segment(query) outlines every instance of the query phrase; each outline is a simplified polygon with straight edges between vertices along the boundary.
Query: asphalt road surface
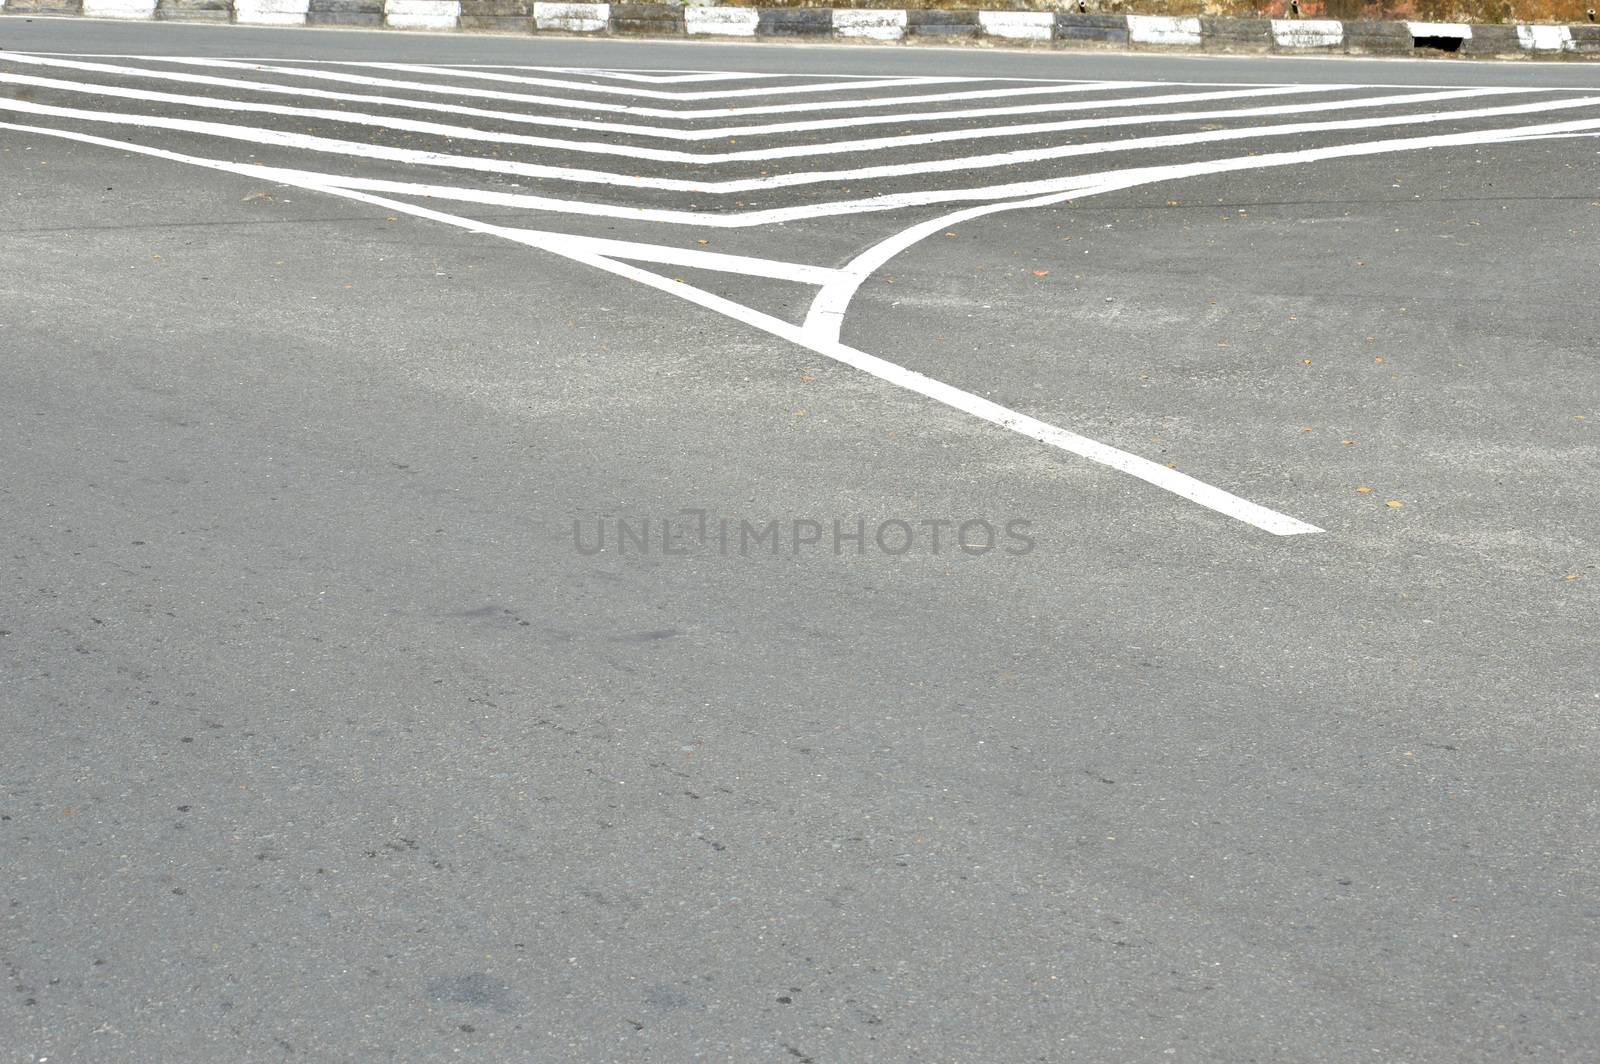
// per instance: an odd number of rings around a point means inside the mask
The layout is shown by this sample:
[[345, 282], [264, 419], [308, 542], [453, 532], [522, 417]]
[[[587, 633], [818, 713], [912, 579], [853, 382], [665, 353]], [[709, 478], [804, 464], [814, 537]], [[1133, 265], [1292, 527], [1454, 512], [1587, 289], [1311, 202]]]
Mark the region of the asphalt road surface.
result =
[[1596, 872], [1600, 413], [1600, 67], [630, 42], [0, 19], [0, 854], [0, 1052], [14, 1062], [412, 1061], [1051, 1062], [1600, 1060], [1600, 906]]

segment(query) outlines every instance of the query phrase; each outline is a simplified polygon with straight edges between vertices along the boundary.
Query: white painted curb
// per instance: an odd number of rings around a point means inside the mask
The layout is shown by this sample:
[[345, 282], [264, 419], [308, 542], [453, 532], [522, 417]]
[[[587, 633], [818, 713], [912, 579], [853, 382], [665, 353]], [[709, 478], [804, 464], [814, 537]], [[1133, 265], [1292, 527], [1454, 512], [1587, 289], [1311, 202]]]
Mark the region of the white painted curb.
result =
[[235, 21], [242, 24], [277, 26], [305, 25], [310, 0], [234, 0]]
[[683, 12], [686, 32], [691, 35], [710, 35], [755, 37], [760, 15], [755, 9], [707, 7], [685, 7]]
[[903, 39], [906, 31], [908, 16], [905, 10], [883, 9], [879, 10], [867, 9], [860, 10], [834, 9], [832, 15], [832, 24], [835, 35], [842, 38], [849, 38], [891, 41]]
[[1520, 24], [1515, 27], [1520, 46], [1526, 50], [1545, 51], [1558, 51], [1569, 47], [1572, 39], [1570, 27], [1563, 25], [1536, 25]]
[[1201, 41], [1201, 26], [1197, 17], [1144, 16], [1126, 15], [1130, 42], [1157, 45], [1199, 45]]
[[124, 19], [153, 19], [156, 5], [155, 0], [83, 0], [83, 16], [90, 17]]
[[537, 2], [533, 5], [536, 29], [580, 33], [602, 32], [608, 28], [611, 6], [607, 3], [555, 3]]
[[1413, 22], [1407, 21], [1406, 26], [1413, 37], [1430, 37], [1472, 39], [1471, 25], [1459, 23]]
[[979, 11], [979, 21], [983, 33], [988, 36], [1010, 39], [1048, 41], [1052, 39], [1055, 19], [1054, 14], [1049, 12]]
[[1337, 47], [1343, 43], [1344, 33], [1342, 21], [1334, 20], [1288, 20], [1274, 19], [1271, 23], [1273, 38], [1278, 46], [1288, 48], [1314, 48]]
[[385, 21], [390, 28], [436, 30], [457, 28], [462, 8], [459, 0], [385, 0]]

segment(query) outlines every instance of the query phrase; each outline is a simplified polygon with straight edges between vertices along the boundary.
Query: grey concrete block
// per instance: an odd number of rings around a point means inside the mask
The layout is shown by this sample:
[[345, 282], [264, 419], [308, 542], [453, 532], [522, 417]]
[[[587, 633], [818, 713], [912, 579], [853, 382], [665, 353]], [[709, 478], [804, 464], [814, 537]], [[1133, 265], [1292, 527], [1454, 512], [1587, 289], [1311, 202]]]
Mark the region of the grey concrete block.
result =
[[757, 37], [800, 37], [819, 36], [828, 37], [832, 35], [832, 8], [781, 8], [777, 9], [760, 9], [757, 30]]
[[1344, 23], [1346, 48], [1353, 52], [1409, 52], [1413, 50], [1413, 41], [1409, 29], [1405, 23], [1380, 21], [1348, 21]]
[[609, 28], [613, 33], [636, 35], [683, 35], [685, 31], [681, 6], [651, 3], [612, 4]]
[[1272, 47], [1273, 39], [1270, 19], [1241, 19], [1201, 17], [1202, 44], [1209, 47], [1264, 49]]
[[1054, 34], [1055, 39], [1105, 43], [1125, 46], [1130, 40], [1126, 21], [1122, 16], [1081, 14], [1060, 11], [1056, 16]]
[[156, 20], [185, 21], [227, 22], [232, 19], [232, 7], [229, 0], [158, 0], [154, 16]]
[[908, 10], [907, 36], [924, 36], [941, 38], [964, 37], [976, 37], [981, 30], [977, 10], [954, 11], [936, 10]]
[[1476, 55], [1518, 55], [1524, 52], [1517, 35], [1515, 27], [1510, 25], [1476, 24], [1472, 28], [1472, 37], [1464, 42], [1462, 50], [1465, 54]]

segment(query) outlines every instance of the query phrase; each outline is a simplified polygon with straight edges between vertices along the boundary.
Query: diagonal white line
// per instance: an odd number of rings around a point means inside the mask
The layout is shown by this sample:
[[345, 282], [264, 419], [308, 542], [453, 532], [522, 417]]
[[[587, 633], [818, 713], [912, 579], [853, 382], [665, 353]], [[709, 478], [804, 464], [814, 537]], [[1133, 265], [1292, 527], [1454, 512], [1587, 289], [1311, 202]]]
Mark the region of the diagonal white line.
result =
[[520, 233], [557, 242], [595, 254], [634, 261], [676, 265], [823, 286], [844, 276], [836, 269], [771, 259], [672, 247], [664, 245], [574, 235], [527, 229], [515, 229]]
[[[1320, 532], [1320, 528], [1247, 500], [1165, 466], [1014, 411], [982, 397], [843, 344], [816, 339], [800, 327], [684, 283], [680, 283], [599, 254], [592, 239], [502, 227], [340, 187], [304, 181], [300, 187], [350, 199], [557, 253], [697, 304], [787, 340], [894, 385], [1019, 434], [1130, 475], [1220, 513], [1280, 536]], [[91, 142], [101, 139], [63, 130], [49, 130], [0, 122], [0, 128], [42, 133]], [[259, 168], [249, 164], [216, 164], [209, 160], [206, 167], [254, 176]], [[150, 151], [154, 155], [180, 161], [186, 158], [176, 153]]]
[[[925, 396], [1040, 441], [1115, 468], [1212, 509], [1281, 536], [1319, 531], [1315, 526], [1255, 504], [1160, 465], [1056, 427], [829, 339], [823, 327], [798, 327], [688, 285], [674, 284], [662, 276], [622, 264], [576, 244], [561, 245], [565, 237], [508, 229], [395, 200], [366, 195], [350, 186], [321, 182], [321, 175], [195, 157], [72, 131], [0, 122], [0, 128], [89, 143], [247, 176], [262, 177], [381, 205], [387, 208], [555, 251], [728, 315]], [[1101, 191], [1197, 175], [1265, 168], [1329, 159], [1498, 142], [1600, 129], [1600, 118], [1431, 136], [1337, 145], [1299, 151], [1095, 174], [1092, 188]], [[1023, 204], [994, 204], [998, 210]], [[1077, 191], [1086, 188], [1079, 177]]]
[[1001, 88], [909, 96], [842, 100], [808, 101], [803, 103], [687, 110], [646, 107], [587, 100], [451, 86], [327, 70], [207, 58], [152, 56], [148, 61], [220, 69], [275, 73], [296, 77], [440, 95], [490, 99], [569, 109], [679, 120], [731, 117], [745, 115], [884, 108], [923, 103], [1067, 93], [1094, 88], [1142, 87], [1154, 82], [1112, 82]]
[[744, 180], [710, 181], [633, 176], [609, 172], [459, 155], [340, 140], [259, 127], [196, 120], [116, 113], [0, 99], [0, 109], [111, 124], [197, 133], [225, 139], [431, 167], [631, 188], [727, 194], [822, 183], [983, 169], [1096, 154], [1324, 132], [1350, 131], [1520, 115], [1600, 105], [1600, 97], [1577, 97], [1523, 104], [1322, 122], [1304, 122], [1116, 140], [835, 171], [792, 173]]
[[804, 95], [812, 93], [911, 87], [940, 84], [975, 84], [989, 79], [968, 77], [890, 78], [862, 81], [843, 81], [804, 85], [768, 86], [734, 89], [717, 89], [676, 92], [617, 86], [508, 74], [479, 69], [463, 68], [450, 69], [424, 64], [367, 61], [342, 65], [404, 73], [440, 74], [499, 83], [571, 89], [600, 94], [623, 95], [646, 99], [695, 101], [778, 95]]
[[471, 127], [347, 111], [250, 102], [0, 72], [0, 83], [22, 84], [94, 95], [217, 110], [319, 119], [348, 124], [415, 132], [455, 139], [500, 144], [518, 144], [583, 154], [605, 155], [696, 165], [765, 160], [921, 146], [941, 142], [1123, 126], [1308, 113], [1433, 102], [1490, 95], [1523, 93], [1527, 90], [1509, 88], [1473, 89], [1310, 102], [1261, 107], [1161, 113], [960, 130], [918, 135], [715, 153], [700, 153], [505, 133]]
[[67, 130], [0, 122], [0, 127], [63, 138], [294, 185], [311, 184], [395, 195], [636, 221], [691, 225], [704, 229], [756, 227], [824, 217], [896, 210], [910, 207], [963, 202], [992, 202], [1080, 189], [1087, 184], [1126, 179], [1135, 184], [1145, 183], [1140, 174], [1174, 178], [1296, 164], [1329, 159], [1439, 147], [1508, 142], [1516, 139], [1600, 129], [1600, 118], [1418, 137], [1345, 143], [1320, 148], [1233, 157], [1173, 167], [1131, 168], [986, 187], [934, 190], [783, 208], [721, 213], [634, 207], [404, 181], [368, 178], [191, 156], [137, 143]]
[[[855, 116], [817, 121], [731, 126], [692, 130], [547, 116], [396, 97], [366, 95], [208, 75], [0, 52], [0, 62], [111, 74], [142, 79], [195, 84], [321, 100], [354, 102], [371, 106], [398, 107], [434, 113], [478, 117], [520, 124], [690, 142], [736, 137], [838, 129], [846, 127], [943, 121], [981, 117], [1143, 107], [1171, 103], [1190, 103], [1355, 89], [1349, 85], [1277, 86], [1199, 93], [1192, 92], [1071, 102], [1060, 101], [1012, 107], [984, 108], [889, 115]], [[1081, 88], [1102, 89], [1103, 83], [1088, 83]]]
[[906, 390], [995, 425], [1126, 474], [1212, 510], [1278, 536], [1318, 533], [1321, 528], [1237, 496], [1169, 467], [1015, 411], [980, 396], [844, 344], [815, 337], [802, 328], [704, 290], [596, 254], [580, 243], [568, 242], [561, 234], [530, 234], [401, 202], [338, 188], [308, 186], [463, 229], [539, 247], [635, 281], [755, 327]]

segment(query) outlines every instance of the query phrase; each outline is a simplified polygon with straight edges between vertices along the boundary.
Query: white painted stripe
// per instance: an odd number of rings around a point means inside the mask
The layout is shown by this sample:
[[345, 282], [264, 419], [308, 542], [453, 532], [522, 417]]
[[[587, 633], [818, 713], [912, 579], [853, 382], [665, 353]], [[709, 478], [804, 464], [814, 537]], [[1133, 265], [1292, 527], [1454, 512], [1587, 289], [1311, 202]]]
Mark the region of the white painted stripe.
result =
[[572, 167], [564, 167], [401, 148], [258, 127], [160, 116], [131, 115], [0, 99], [0, 109], [17, 109], [88, 121], [197, 133], [232, 140], [424, 166], [628, 188], [731, 194], [798, 186], [993, 168], [1089, 155], [1324, 132], [1346, 131], [1519, 115], [1600, 105], [1600, 95], [1521, 104], [1318, 122], [1302, 122], [1121, 139], [1016, 151], [837, 170], [778, 174], [765, 177], [718, 181], [648, 177]]
[[[521, 124], [631, 135], [686, 142], [858, 126], [948, 120], [952, 113], [941, 111], [892, 115], [869, 116], [764, 125], [723, 126], [693, 130], [554, 117], [388, 96], [358, 94], [198, 74], [4, 52], [0, 50], [0, 61], [156, 80], [257, 91], [310, 99], [343, 101], [453, 115], [487, 118]], [[1130, 99], [1097, 100], [1084, 103], [1048, 103], [1015, 107], [967, 109], [957, 112], [962, 118], [1081, 110], [1087, 108], [1115, 108], [1149, 104], [1340, 90], [1353, 86], [1325, 85], [1321, 86], [1284, 86], [1212, 93], [1185, 93]], [[1062, 91], [1100, 91], [1120, 85], [1092, 83], [1063, 87]], [[1133, 83], [1140, 88], [1149, 83]]]
[[1169, 467], [1050, 424], [905, 367], [838, 342], [815, 337], [801, 327], [693, 286], [595, 254], [587, 241], [564, 234], [512, 229], [346, 189], [311, 185], [310, 190], [340, 195], [395, 211], [546, 250], [635, 281], [759, 329], [900, 388], [1028, 438], [1126, 474], [1213, 511], [1280, 537], [1321, 532], [1321, 528], [1229, 493]]
[[908, 16], [906, 10], [880, 9], [849, 9], [835, 8], [832, 14], [832, 24], [835, 36], [843, 38], [890, 41], [903, 39], [906, 31]]
[[[832, 110], [864, 110], [924, 103], [945, 104], [956, 101], [1048, 95], [1086, 91], [1090, 85], [1106, 88], [1150, 83], [1082, 83], [976, 90], [918, 95], [804, 102], [791, 104], [701, 109], [668, 109], [455, 86], [378, 77], [305, 67], [287, 67], [268, 62], [249, 62], [195, 57], [147, 56], [151, 62], [281, 74], [296, 77], [434, 94], [501, 100], [594, 112], [596, 111], [684, 121], [697, 119]], [[308, 0], [266, 0], [305, 4]]]
[[1408, 32], [1414, 37], [1434, 37], [1471, 39], [1472, 33], [1470, 25], [1463, 23], [1425, 22], [1407, 21]]
[[[369, 191], [508, 207], [540, 209], [573, 214], [692, 225], [702, 228], [739, 228], [828, 216], [887, 211], [910, 206], [1017, 198], [1081, 189], [1088, 178], [1101, 182], [1119, 179], [1125, 188], [1157, 179], [1190, 176], [1418, 148], [1509, 141], [1514, 134], [1500, 129], [1471, 133], [1336, 145], [1323, 148], [1162, 167], [1147, 167], [963, 189], [941, 189], [731, 214], [629, 207], [540, 196], [399, 181], [358, 178], [284, 168], [260, 167], [284, 175], [289, 184], [307, 181]], [[1517, 128], [1515, 135], [1550, 135], [1600, 128], [1600, 119]], [[0, 100], [0, 108], [42, 114], [62, 110], [25, 102]], [[1146, 181], [1138, 175], [1157, 175]], [[1600, 102], [1592, 97], [1583, 103]]]
[[[1600, 129], [1600, 118], [1418, 137], [1347, 143], [1312, 149], [1235, 157], [1190, 164], [1126, 169], [1006, 185], [894, 195], [787, 208], [727, 213], [666, 210], [566, 200], [552, 197], [367, 178], [188, 156], [140, 144], [62, 130], [0, 122], [0, 127], [68, 138], [147, 155], [294, 184], [305, 183], [423, 198], [630, 220], [690, 225], [705, 229], [760, 226], [834, 215], [878, 212], [923, 205], [980, 201], [1082, 191], [1087, 184], [1126, 188], [1162, 180], [1301, 164], [1329, 159], [1560, 136]], [[11, 110], [36, 109], [40, 106], [15, 103]]]
[[548, 147], [556, 150], [696, 165], [806, 157], [827, 154], [867, 152], [947, 142], [1076, 130], [1311, 113], [1395, 105], [1411, 105], [1455, 99], [1522, 94], [1530, 90], [1506, 87], [1450, 90], [1244, 108], [1171, 112], [945, 131], [930, 134], [797, 145], [729, 152], [703, 153], [523, 135], [350, 111], [245, 102], [220, 97], [179, 94], [0, 72], [0, 83], [20, 84], [111, 97], [243, 113], [258, 113], [324, 120], [378, 128], [388, 128], [471, 141]]
[[560, 3], [539, 1], [534, 4], [534, 16], [536, 28], [542, 31], [557, 31], [577, 33], [602, 32], [608, 27], [611, 6], [607, 3]]
[[[1493, 87], [1340, 99], [1240, 108], [1174, 111], [962, 129], [920, 134], [796, 145], [691, 156], [698, 161], [768, 161], [777, 159], [919, 147], [934, 144], [1068, 131], [1262, 117], [1409, 105], [1491, 96], [1523, 95], [1535, 90], [1507, 87]], [[1087, 109], [1098, 109], [1091, 105], [1080, 105]]]
[[153, 18], [157, 0], [83, 0], [82, 15], [89, 17], [124, 19], [148, 19]]
[[1518, 24], [1515, 29], [1520, 45], [1523, 49], [1541, 51], [1546, 50], [1555, 51], [1567, 48], [1572, 40], [1570, 28], [1565, 25], [1542, 25]]
[[980, 27], [984, 35], [1007, 39], [1049, 41], [1053, 35], [1055, 16], [1050, 12], [1004, 11], [979, 11]]
[[762, 258], [669, 247], [664, 245], [579, 236], [563, 236], [563, 241], [574, 247], [581, 247], [594, 253], [630, 260], [682, 266], [817, 285], [824, 285], [837, 278], [841, 272], [836, 269]]
[[[1039, 420], [897, 364], [840, 343], [814, 337], [803, 328], [695, 287], [622, 263], [597, 252], [596, 240], [563, 234], [507, 228], [345, 188], [308, 182], [299, 187], [331, 194], [561, 254], [694, 303], [794, 343], [891, 384], [987, 422], [1124, 473], [1210, 509], [1279, 536], [1320, 532], [1318, 527], [1246, 500], [1162, 465]], [[247, 164], [225, 164], [143, 148], [142, 152], [177, 161], [194, 161], [211, 168], [254, 176], [262, 168]], [[107, 144], [105, 140], [63, 130], [46, 130], [0, 122], [0, 128], [58, 136], [83, 142]]]
[[[1150, 462], [1043, 423], [859, 351], [819, 340], [802, 329], [689, 286], [673, 284], [666, 278], [613, 262], [580, 246], [560, 247], [561, 235], [511, 230], [391, 200], [384, 200], [317, 182], [313, 174], [301, 187], [338, 194], [460, 227], [554, 250], [734, 317], [884, 379], [1002, 426], [1122, 470], [1206, 506], [1280, 535], [1316, 531], [1315, 527], [1206, 485]], [[1152, 168], [1120, 175], [1103, 175], [1100, 191], [1158, 179], [1246, 169], [1331, 158], [1550, 135], [1600, 126], [1600, 121], [1591, 120], [1384, 142], [1371, 142], [1269, 156]], [[70, 131], [1, 123], [0, 128], [74, 140], [230, 172], [280, 179], [277, 175], [295, 172], [193, 157]]]
[[384, 0], [385, 23], [391, 28], [432, 30], [453, 29], [458, 25], [461, 9], [460, 0]]
[[987, 80], [968, 77], [896, 77], [831, 81], [810, 84], [673, 92], [515, 75], [476, 69], [454, 69], [432, 65], [390, 62], [361, 62], [342, 65], [407, 73], [421, 73], [491, 81], [500, 83], [562, 88], [569, 90], [673, 101], [693, 101], [782, 95], [787, 96], [839, 91], [913, 87], [944, 84], [970, 84]]
[[690, 35], [711, 35], [745, 37], [755, 37], [760, 16], [757, 10], [744, 8], [686, 7], [683, 11], [686, 33]]
[[234, 20], [242, 24], [265, 25], [301, 25], [305, 23], [310, 0], [234, 0]]
[[1276, 45], [1287, 48], [1315, 48], [1338, 47], [1343, 43], [1344, 33], [1342, 22], [1337, 20], [1296, 20], [1274, 19], [1270, 23]]
[[1197, 45], [1201, 43], [1201, 26], [1198, 18], [1161, 16], [1130, 15], [1126, 16], [1130, 42], [1157, 45]]

